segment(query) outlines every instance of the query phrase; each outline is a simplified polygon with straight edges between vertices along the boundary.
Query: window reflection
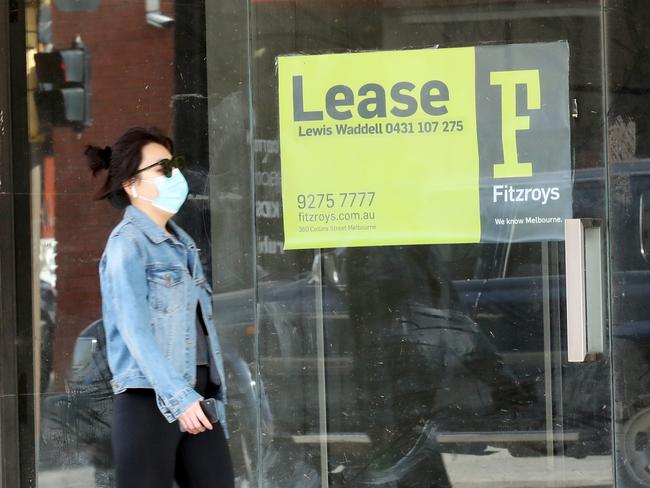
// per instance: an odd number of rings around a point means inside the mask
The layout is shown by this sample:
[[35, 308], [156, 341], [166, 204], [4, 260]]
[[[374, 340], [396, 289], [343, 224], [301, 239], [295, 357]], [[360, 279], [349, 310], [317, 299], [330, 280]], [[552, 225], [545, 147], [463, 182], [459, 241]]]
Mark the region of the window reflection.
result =
[[[390, 247], [258, 253], [260, 373], [274, 429], [262, 438], [261, 460], [265, 477], [279, 486], [301, 483], [317, 487], [326, 476], [329, 486], [493, 486], [497, 484], [577, 486], [576, 469], [593, 484], [611, 484], [611, 440], [605, 433], [610, 421], [609, 363], [603, 360], [592, 365], [569, 366], [564, 358], [563, 251], [558, 244], [540, 242], [525, 244], [500, 244]], [[598, 49], [601, 33], [600, 2], [518, 2], [366, 2], [353, 5], [312, 1], [285, 4], [253, 2], [253, 106], [255, 117], [255, 142], [277, 139], [277, 104], [267, 103], [277, 97], [274, 74], [276, 56], [284, 54], [478, 45], [482, 44], [568, 40], [571, 52], [571, 95], [579, 101], [581, 116], [572, 124], [573, 162], [576, 169], [603, 168], [602, 63]], [[604, 215], [604, 172], [576, 176], [574, 215]], [[257, 216], [257, 236], [281, 239], [281, 219], [265, 214]], [[255, 153], [255, 171], [279, 171], [280, 155], [262, 150]], [[278, 189], [256, 185], [256, 202], [280, 201]], [[585, 469], [580, 461], [587, 455], [599, 461]], [[291, 472], [280, 468], [290, 462], [301, 467]], [[480, 464], [481, 474], [469, 474]], [[319, 351], [321, 326], [324, 348]]]
[[[28, 3], [29, 93], [39, 90], [34, 54], [72, 47], [77, 35], [91, 54], [92, 125], [59, 126], [30, 98], [30, 158], [34, 169], [34, 228], [38, 228], [38, 319], [33, 326], [35, 421], [39, 483], [43, 486], [113, 486], [110, 446], [111, 398], [104, 350], [96, 269], [104, 238], [120, 216], [90, 201], [96, 183], [82, 176], [81, 155], [85, 143], [108, 143], [128, 124], [158, 125], [172, 134], [189, 161], [190, 201], [179, 218], [196, 240], [215, 291], [215, 312], [223, 339], [230, 391], [231, 444], [239, 486], [321, 486], [325, 477], [330, 486], [571, 486], [612, 484], [612, 454], [621, 486], [650, 486], [648, 451], [647, 263], [641, 254], [640, 197], [648, 188], [646, 81], [647, 3], [634, 0], [606, 1], [606, 53], [602, 53], [602, 4], [598, 1], [411, 1], [189, 2], [161, 1], [161, 12], [176, 21], [162, 30], [146, 22], [144, 2], [101, 0], [95, 10], [73, 12], [46, 1]], [[568, 40], [571, 51], [571, 93], [576, 108], [572, 129], [575, 217], [610, 217], [612, 366], [607, 357], [589, 364], [569, 365], [564, 358], [564, 259], [562, 246], [546, 242], [283, 251], [275, 59], [282, 54]]]

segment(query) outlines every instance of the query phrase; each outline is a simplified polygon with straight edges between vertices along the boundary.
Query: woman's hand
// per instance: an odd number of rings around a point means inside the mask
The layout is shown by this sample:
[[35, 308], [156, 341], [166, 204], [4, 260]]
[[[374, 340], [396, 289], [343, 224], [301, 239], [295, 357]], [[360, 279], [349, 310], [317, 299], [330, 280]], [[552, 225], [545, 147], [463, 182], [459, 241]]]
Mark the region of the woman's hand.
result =
[[213, 426], [203, 412], [198, 400], [197, 400], [178, 417], [178, 420], [185, 431], [193, 434], [197, 434], [203, 432], [207, 429], [212, 431]]

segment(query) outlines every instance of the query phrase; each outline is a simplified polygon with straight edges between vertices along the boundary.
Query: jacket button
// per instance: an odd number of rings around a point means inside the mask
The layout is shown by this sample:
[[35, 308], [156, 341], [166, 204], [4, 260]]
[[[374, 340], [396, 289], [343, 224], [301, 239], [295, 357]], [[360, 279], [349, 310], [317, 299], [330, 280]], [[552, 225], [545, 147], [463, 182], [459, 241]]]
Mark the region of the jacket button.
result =
[[171, 281], [170, 275], [168, 273], [166, 276], [165, 274], [165, 279], [166, 283], [170, 283]]

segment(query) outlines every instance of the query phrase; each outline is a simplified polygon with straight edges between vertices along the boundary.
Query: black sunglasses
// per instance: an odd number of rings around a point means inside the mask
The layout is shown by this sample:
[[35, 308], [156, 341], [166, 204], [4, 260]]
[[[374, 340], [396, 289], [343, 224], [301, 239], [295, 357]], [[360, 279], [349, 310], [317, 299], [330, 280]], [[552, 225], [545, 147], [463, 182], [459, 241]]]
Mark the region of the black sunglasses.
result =
[[174, 156], [170, 159], [166, 158], [158, 161], [152, 164], [138, 170], [134, 174], [134, 175], [146, 170], [157, 165], [161, 165], [163, 173], [166, 177], [171, 177], [171, 175], [173, 168], [177, 168], [182, 171], [185, 167], [185, 160], [183, 156]]

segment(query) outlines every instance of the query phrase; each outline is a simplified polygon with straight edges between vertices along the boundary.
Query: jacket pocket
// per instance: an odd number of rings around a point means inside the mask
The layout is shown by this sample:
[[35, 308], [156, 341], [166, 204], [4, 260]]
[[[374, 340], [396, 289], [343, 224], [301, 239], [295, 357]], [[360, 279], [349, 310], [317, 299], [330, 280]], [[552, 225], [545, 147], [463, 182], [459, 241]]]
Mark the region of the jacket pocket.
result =
[[148, 267], [146, 271], [149, 291], [149, 302], [152, 309], [166, 314], [174, 312], [181, 308], [184, 298], [183, 294], [184, 288], [185, 274], [183, 268], [159, 265]]

